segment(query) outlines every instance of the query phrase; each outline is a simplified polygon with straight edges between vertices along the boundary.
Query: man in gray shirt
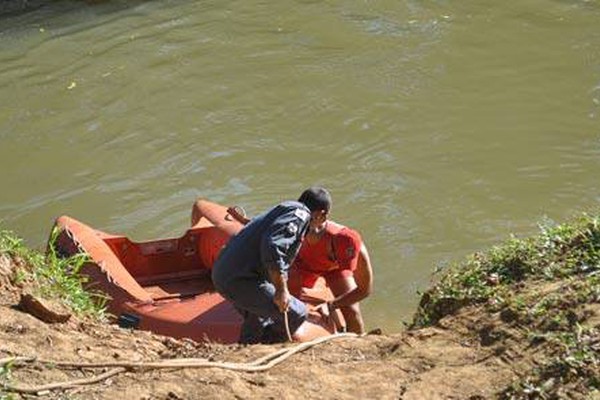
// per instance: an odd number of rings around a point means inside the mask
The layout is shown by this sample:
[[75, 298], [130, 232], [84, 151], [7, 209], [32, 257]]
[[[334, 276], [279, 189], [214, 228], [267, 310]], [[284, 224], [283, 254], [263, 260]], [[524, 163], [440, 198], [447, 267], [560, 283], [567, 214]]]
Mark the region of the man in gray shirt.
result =
[[306, 319], [307, 311], [305, 304], [289, 294], [287, 283], [288, 270], [298, 252], [303, 239], [311, 223], [311, 215], [330, 209], [331, 199], [327, 191], [318, 187], [311, 187], [303, 192], [298, 201], [285, 201], [251, 220], [238, 234], [231, 238], [215, 262], [212, 273], [212, 278], [218, 292], [225, 298], [232, 302], [244, 319], [239, 342], [246, 344], [279, 342], [285, 340], [287, 333], [283, 314], [287, 312], [290, 333], [294, 333]]

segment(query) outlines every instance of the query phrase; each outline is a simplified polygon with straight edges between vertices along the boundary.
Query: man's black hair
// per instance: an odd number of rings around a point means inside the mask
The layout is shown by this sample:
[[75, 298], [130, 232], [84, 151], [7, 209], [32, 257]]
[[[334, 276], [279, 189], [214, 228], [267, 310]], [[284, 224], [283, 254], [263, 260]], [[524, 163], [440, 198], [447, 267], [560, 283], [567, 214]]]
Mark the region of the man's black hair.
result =
[[329, 212], [331, 208], [332, 202], [331, 196], [327, 190], [321, 187], [314, 186], [305, 190], [297, 200], [307, 206], [311, 212], [322, 210]]

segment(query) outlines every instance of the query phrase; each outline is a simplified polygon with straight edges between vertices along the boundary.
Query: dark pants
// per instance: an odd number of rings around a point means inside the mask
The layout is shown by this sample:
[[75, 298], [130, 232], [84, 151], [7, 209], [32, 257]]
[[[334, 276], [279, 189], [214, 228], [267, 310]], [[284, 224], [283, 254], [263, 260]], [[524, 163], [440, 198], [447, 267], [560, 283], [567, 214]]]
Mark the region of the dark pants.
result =
[[[263, 281], [256, 279], [246, 278], [244, 279], [232, 280], [223, 285], [216, 285], [219, 293], [232, 302], [244, 319], [241, 330], [240, 343], [246, 344], [265, 343], [273, 343], [285, 341], [287, 337], [284, 316], [273, 302], [275, 291], [274, 285], [267, 281]], [[305, 304], [296, 298], [291, 296], [288, 312], [288, 318], [290, 333], [294, 333], [305, 320], [307, 315], [307, 310]]]

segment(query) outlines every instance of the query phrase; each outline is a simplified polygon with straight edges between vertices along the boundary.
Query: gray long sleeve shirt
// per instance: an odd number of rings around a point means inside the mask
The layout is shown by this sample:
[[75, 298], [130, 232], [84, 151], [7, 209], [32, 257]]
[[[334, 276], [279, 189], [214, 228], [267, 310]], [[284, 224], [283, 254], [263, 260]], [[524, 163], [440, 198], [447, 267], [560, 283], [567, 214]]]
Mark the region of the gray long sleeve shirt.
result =
[[275, 269], [286, 276], [290, 266], [297, 254], [304, 236], [308, 228], [310, 219], [310, 211], [304, 204], [294, 201], [287, 201], [277, 205], [270, 210], [256, 217], [236, 235], [232, 237], [226, 246], [221, 252], [213, 268], [212, 276], [217, 289], [226, 287], [228, 283], [242, 279], [253, 279], [263, 280], [268, 279], [268, 269]]

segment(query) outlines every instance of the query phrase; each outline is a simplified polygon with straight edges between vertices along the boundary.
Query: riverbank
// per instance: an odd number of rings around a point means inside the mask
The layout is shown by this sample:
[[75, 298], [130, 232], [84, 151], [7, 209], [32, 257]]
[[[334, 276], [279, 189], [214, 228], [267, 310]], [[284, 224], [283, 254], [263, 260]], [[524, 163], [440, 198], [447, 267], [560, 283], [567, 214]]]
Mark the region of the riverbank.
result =
[[[332, 398], [339, 399], [371, 398], [386, 399], [510, 399], [551, 398], [600, 399], [600, 225], [597, 216], [583, 216], [567, 224], [544, 227], [538, 236], [522, 239], [511, 238], [506, 243], [476, 254], [440, 273], [436, 283], [424, 293], [410, 329], [404, 332], [370, 335], [360, 338], [337, 338], [293, 355], [279, 364], [261, 372], [243, 372], [220, 368], [173, 367], [168, 369], [139, 368], [140, 363], [184, 358], [245, 365], [281, 349], [293, 349], [295, 344], [243, 346], [193, 342], [162, 337], [145, 332], [124, 330], [89, 316], [91, 310], [82, 299], [70, 303], [71, 316], [67, 322], [46, 323], [16, 307], [23, 293], [43, 294], [38, 285], [44, 275], [31, 273], [37, 258], [12, 239], [11, 246], [0, 246], [0, 382], [2, 399], [29, 397], [22, 391], [53, 382], [71, 381], [116, 372], [96, 383], [63, 390], [44, 391], [42, 395], [49, 398], [112, 399], [116, 397], [136, 399]], [[57, 362], [114, 364], [106, 367], [92, 368], [56, 366]], [[43, 363], [27, 360], [8, 362], [11, 357], [36, 357], [54, 363]], [[127, 362], [129, 367], [115, 372], [115, 362]], [[75, 304], [84, 304], [85, 311], [72, 311]]]

